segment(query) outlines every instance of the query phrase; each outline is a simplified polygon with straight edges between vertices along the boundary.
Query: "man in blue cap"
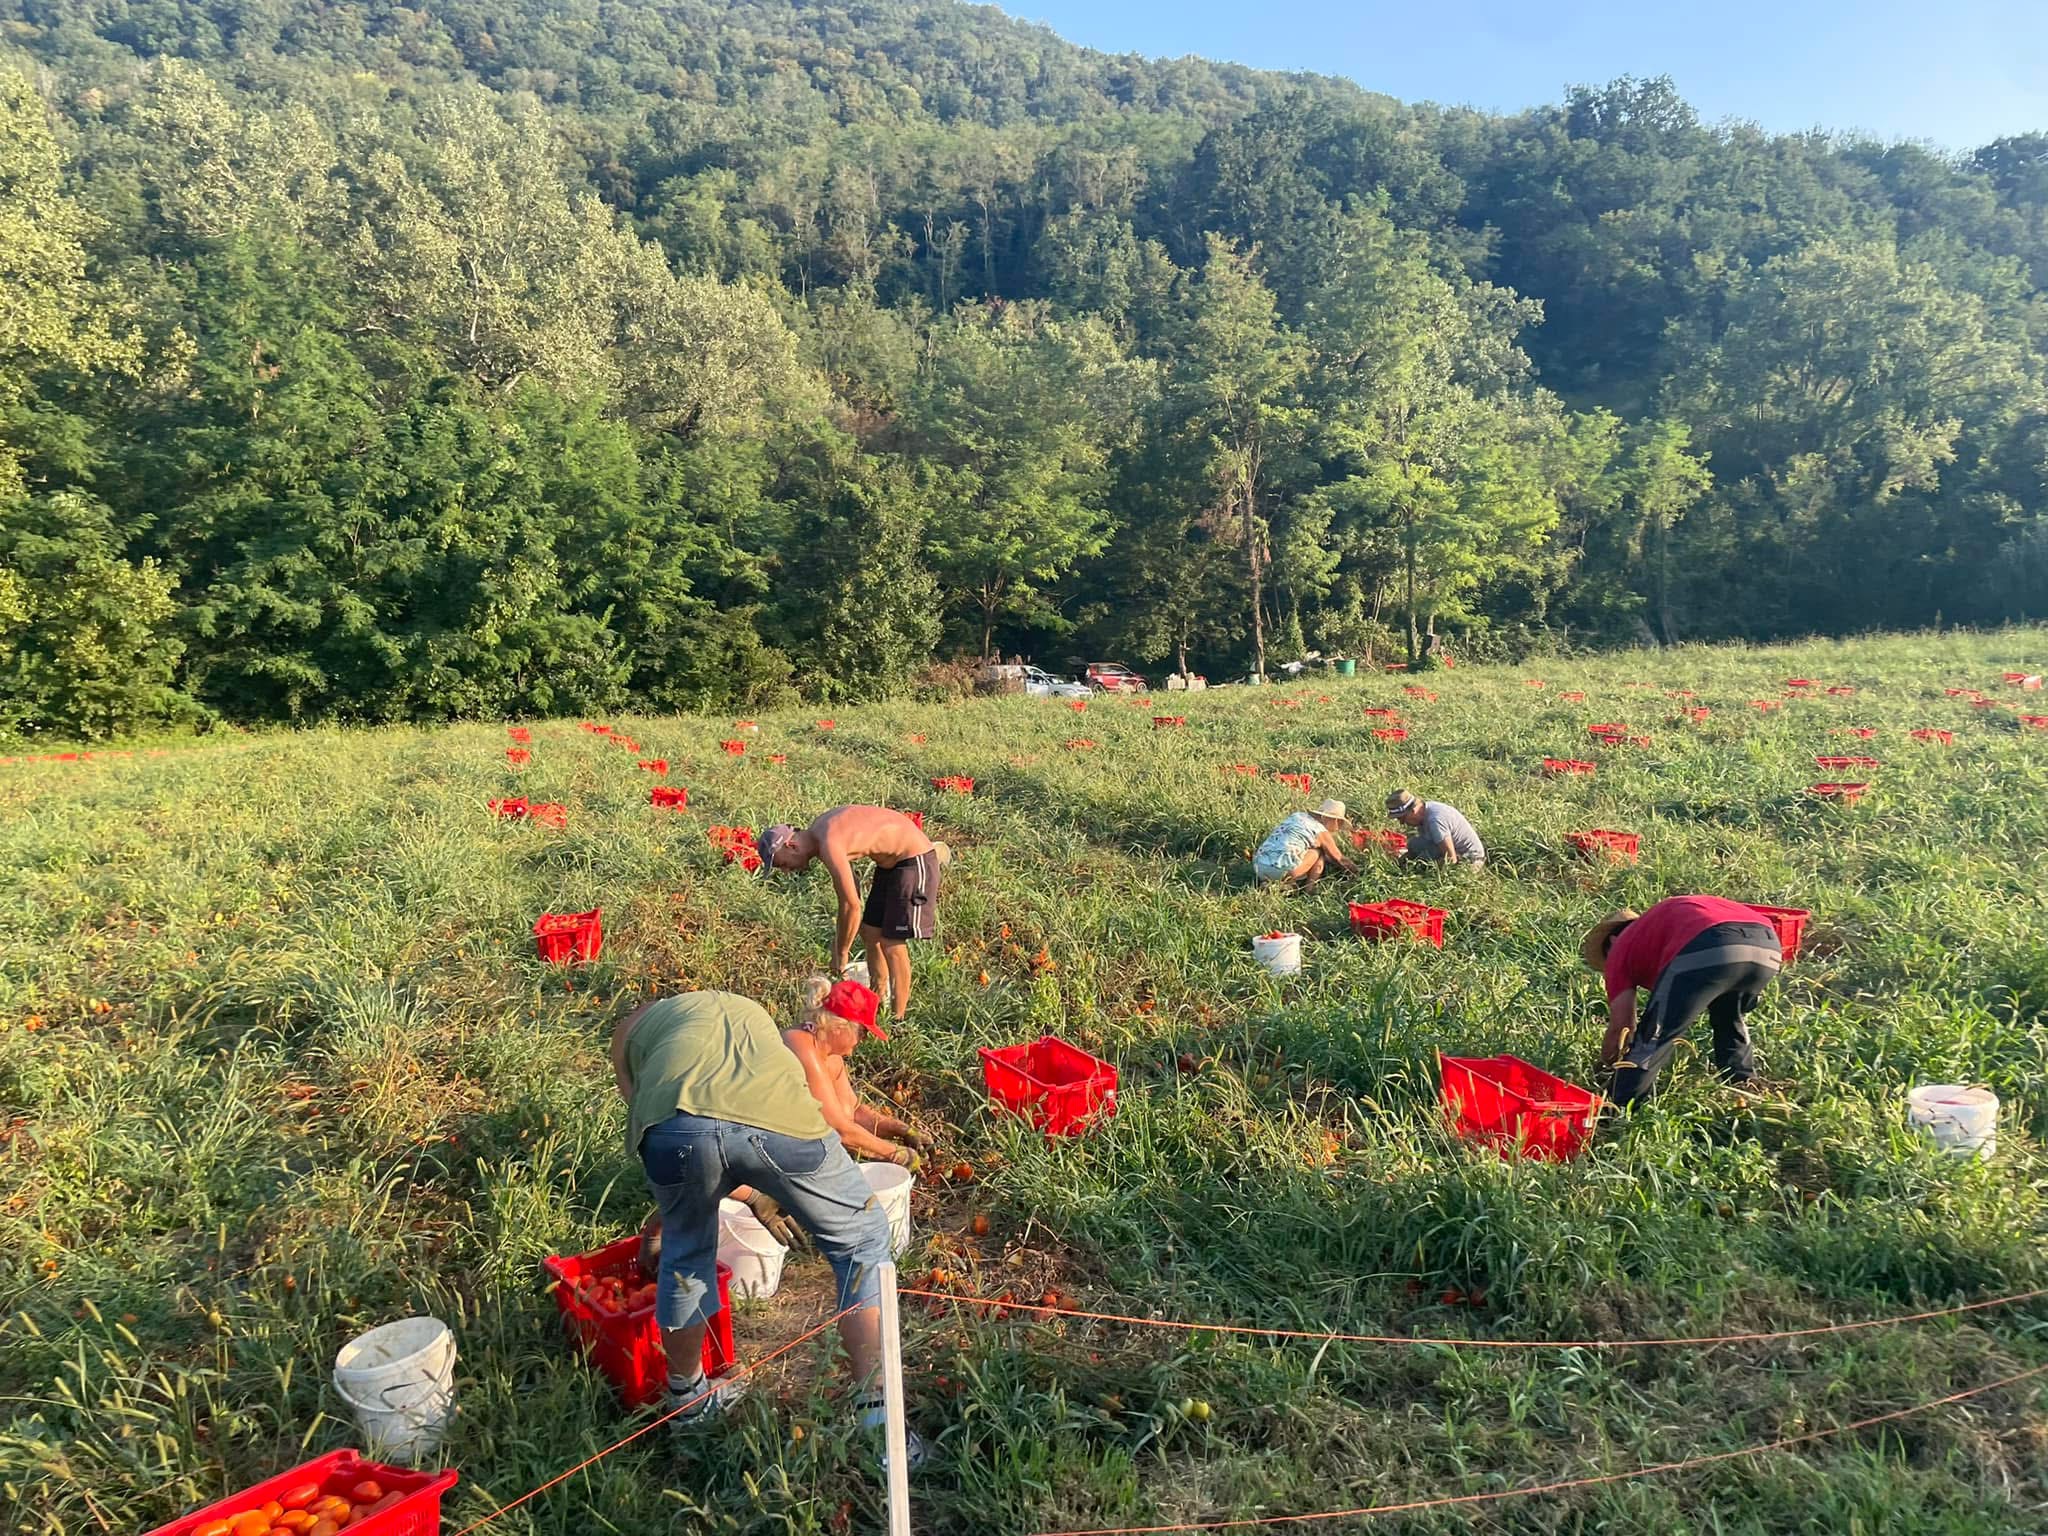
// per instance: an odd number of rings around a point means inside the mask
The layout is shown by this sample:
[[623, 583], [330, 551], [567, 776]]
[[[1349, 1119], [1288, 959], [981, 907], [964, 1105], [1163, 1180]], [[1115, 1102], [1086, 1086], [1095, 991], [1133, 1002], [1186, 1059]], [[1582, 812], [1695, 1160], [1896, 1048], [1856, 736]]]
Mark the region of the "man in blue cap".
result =
[[[848, 805], [828, 811], [801, 830], [784, 823], [767, 828], [756, 841], [763, 874], [770, 877], [775, 870], [802, 871], [815, 860], [825, 864], [839, 902], [832, 954], [832, 972], [836, 977], [847, 969], [855, 936], [860, 938], [873, 981], [887, 986], [894, 1019], [904, 1020], [912, 990], [908, 941], [934, 937], [941, 868], [950, 860], [950, 850], [927, 837], [917, 823], [901, 812], [874, 805]], [[852, 861], [870, 859], [875, 869], [863, 908]]]

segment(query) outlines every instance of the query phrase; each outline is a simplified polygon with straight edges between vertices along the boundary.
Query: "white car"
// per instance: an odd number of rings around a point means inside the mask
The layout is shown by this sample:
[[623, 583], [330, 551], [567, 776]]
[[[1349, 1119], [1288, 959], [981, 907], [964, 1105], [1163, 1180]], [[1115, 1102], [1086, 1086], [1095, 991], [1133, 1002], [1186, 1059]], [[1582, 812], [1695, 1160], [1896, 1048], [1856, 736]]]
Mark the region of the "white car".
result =
[[1091, 698], [1093, 690], [1086, 684], [1058, 678], [1034, 666], [1023, 667], [1025, 691], [1028, 695], [1073, 700]]

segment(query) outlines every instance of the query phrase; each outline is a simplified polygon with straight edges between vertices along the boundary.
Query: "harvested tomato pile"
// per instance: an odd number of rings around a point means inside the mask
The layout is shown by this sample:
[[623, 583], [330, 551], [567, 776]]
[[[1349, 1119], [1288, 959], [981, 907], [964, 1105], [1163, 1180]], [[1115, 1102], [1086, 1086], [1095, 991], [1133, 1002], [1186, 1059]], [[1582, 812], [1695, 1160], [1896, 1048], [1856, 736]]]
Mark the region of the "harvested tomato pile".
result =
[[714, 846], [721, 849], [725, 863], [738, 863], [747, 872], [760, 870], [761, 860], [755, 845], [756, 839], [753, 829], [747, 827], [714, 825], [707, 829], [707, 837]]
[[653, 1281], [629, 1286], [620, 1274], [585, 1276], [574, 1283], [574, 1292], [579, 1300], [601, 1312], [619, 1315], [640, 1311], [653, 1305], [658, 1287]]
[[190, 1536], [270, 1536], [274, 1533], [288, 1533], [292, 1536], [336, 1536], [341, 1530], [390, 1508], [406, 1496], [401, 1490], [386, 1490], [375, 1478], [367, 1478], [352, 1485], [344, 1494], [323, 1494], [318, 1482], [308, 1482], [282, 1492], [279, 1496], [230, 1516], [217, 1516], [194, 1528]]

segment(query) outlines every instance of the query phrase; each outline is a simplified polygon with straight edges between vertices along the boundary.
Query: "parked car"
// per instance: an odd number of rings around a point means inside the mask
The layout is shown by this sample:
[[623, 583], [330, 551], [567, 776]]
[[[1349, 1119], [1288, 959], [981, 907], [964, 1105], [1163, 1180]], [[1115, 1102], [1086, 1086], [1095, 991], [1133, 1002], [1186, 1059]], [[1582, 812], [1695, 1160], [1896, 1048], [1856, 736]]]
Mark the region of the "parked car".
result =
[[1070, 700], [1089, 698], [1093, 690], [1087, 684], [1056, 677], [1035, 666], [1027, 665], [1023, 667], [1024, 691], [1029, 695]]
[[1091, 662], [1086, 665], [1085, 676], [1088, 685], [1106, 692], [1141, 692], [1147, 688], [1146, 679], [1122, 664], [1111, 662]]

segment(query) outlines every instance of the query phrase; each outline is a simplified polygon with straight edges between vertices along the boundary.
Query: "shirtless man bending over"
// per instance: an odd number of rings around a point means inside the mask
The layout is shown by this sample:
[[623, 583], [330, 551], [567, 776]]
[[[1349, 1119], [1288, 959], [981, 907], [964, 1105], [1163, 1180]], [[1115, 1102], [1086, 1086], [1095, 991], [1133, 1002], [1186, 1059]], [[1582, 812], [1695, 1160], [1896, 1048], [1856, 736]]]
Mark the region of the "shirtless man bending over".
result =
[[[907, 941], [934, 937], [941, 869], [949, 854], [901, 812], [873, 805], [848, 805], [828, 811], [800, 830], [788, 825], [771, 826], [759, 836], [757, 847], [765, 876], [776, 870], [801, 871], [815, 860], [825, 864], [839, 901], [831, 967], [835, 977], [846, 969], [857, 933], [875, 982], [886, 979], [895, 1020], [905, 1019], [911, 992], [911, 967]], [[852, 863], [863, 858], [873, 861], [874, 871], [863, 910]]]

